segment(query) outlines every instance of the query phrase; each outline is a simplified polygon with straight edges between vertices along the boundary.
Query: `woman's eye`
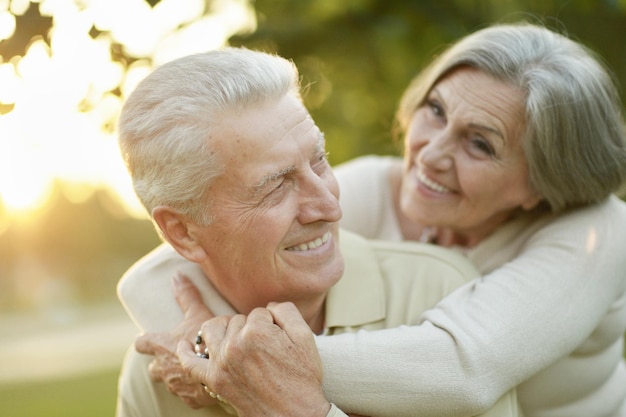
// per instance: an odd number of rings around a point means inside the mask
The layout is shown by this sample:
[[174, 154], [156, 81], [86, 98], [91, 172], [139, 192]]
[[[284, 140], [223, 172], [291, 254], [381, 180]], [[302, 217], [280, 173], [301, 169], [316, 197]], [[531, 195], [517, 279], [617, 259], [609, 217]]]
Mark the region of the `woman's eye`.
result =
[[495, 152], [493, 148], [488, 141], [480, 137], [475, 137], [470, 139], [470, 145], [473, 150], [481, 154], [489, 156], [494, 156]]
[[427, 105], [431, 110], [431, 112], [435, 115], [440, 117], [444, 116], [444, 111], [441, 105], [437, 102], [433, 100], [429, 100], [428, 102], [427, 100]]

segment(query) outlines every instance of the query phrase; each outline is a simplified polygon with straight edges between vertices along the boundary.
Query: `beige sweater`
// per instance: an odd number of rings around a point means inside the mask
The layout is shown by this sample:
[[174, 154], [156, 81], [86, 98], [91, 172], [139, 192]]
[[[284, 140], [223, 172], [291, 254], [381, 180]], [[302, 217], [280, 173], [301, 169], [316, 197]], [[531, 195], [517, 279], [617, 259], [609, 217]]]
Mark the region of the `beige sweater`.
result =
[[[456, 253], [434, 246], [392, 242], [374, 242], [342, 231], [340, 237], [341, 250], [345, 260], [344, 276], [329, 290], [325, 305], [326, 334], [335, 334], [356, 331], [360, 329], [375, 330], [407, 324], [416, 324], [418, 315], [435, 304], [444, 296], [477, 276], [479, 272], [465, 259]], [[171, 291], [171, 278], [179, 271], [186, 273], [199, 288], [205, 302], [218, 314], [233, 314], [234, 310], [211, 285], [198, 266], [183, 259], [169, 245], [162, 245], [134, 265], [119, 282], [118, 291], [121, 302], [140, 329], [150, 331], [168, 330], [183, 318]], [[155, 383], [149, 378], [148, 365], [152, 357], [138, 354], [132, 348], [128, 351], [120, 378], [116, 417], [229, 417], [229, 410], [214, 405], [196, 411], [188, 407], [178, 398], [170, 394], [161, 383]], [[473, 415], [485, 410], [481, 417], [520, 417], [515, 389], [500, 398], [497, 403], [485, 407], [461, 409], [463, 415]], [[327, 417], [344, 416], [341, 411], [334, 406]], [[409, 405], [401, 415], [415, 415]], [[459, 401], [454, 395], [444, 400], [451, 404]], [[384, 398], [387, 392], [381, 391], [375, 395]]]

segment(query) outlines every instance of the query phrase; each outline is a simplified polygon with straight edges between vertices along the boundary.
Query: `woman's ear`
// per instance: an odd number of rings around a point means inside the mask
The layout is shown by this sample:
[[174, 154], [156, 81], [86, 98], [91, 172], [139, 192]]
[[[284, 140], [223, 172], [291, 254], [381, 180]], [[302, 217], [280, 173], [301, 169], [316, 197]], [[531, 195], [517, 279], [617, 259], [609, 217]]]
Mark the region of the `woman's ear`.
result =
[[527, 211], [528, 211], [532, 210], [538, 206], [543, 200], [543, 197], [538, 193], [533, 193], [526, 201], [522, 203], [521, 208]]
[[202, 246], [194, 237], [194, 234], [190, 231], [198, 226], [176, 210], [167, 206], [159, 206], [153, 210], [152, 217], [160, 230], [163, 237], [181, 256], [192, 262], [199, 263], [203, 261], [207, 255]]

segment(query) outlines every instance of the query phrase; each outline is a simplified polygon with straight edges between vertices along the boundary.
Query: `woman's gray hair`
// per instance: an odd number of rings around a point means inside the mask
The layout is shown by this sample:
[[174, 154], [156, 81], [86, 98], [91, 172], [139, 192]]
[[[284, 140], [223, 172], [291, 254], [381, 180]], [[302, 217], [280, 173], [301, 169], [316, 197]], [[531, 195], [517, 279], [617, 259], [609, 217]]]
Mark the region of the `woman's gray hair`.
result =
[[128, 98], [122, 110], [119, 123], [119, 145], [139, 199], [151, 215], [154, 208], [163, 205], [172, 207], [197, 223], [207, 225], [211, 220], [209, 191], [212, 180], [226, 169], [218, 151], [212, 148], [211, 137], [214, 126], [225, 113], [234, 112], [281, 98], [288, 93], [300, 98], [299, 74], [292, 62], [278, 56], [242, 48], [228, 48], [180, 58], [160, 66], [141, 82]]
[[543, 27], [527, 23], [516, 23], [491, 26], [464, 37], [441, 55], [416, 77], [405, 92], [396, 116], [396, 121], [400, 131], [405, 132], [413, 113], [425, 100], [429, 92], [440, 79], [455, 69], [464, 66], [471, 66], [522, 89], [526, 95], [525, 109], [526, 125], [521, 141], [529, 167], [530, 184], [542, 196], [552, 211], [558, 212], [569, 208], [598, 202], [620, 189], [626, 181], [626, 133], [619, 94], [611, 74], [593, 52], [576, 42]]

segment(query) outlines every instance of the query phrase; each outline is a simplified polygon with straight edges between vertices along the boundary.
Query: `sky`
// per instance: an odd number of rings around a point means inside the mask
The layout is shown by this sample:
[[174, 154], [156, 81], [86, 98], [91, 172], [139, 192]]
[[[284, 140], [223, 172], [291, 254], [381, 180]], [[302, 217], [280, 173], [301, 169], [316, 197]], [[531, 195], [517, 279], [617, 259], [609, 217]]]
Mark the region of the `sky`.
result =
[[[248, 0], [162, 0], [153, 8], [145, 0], [0, 0], [0, 107], [11, 110], [0, 113], [0, 202], [9, 216], [26, 216], [42, 207], [46, 202], [55, 181], [62, 181], [70, 199], [79, 202], [89, 197], [95, 187], [107, 187], [118, 196], [131, 215], [146, 216], [135, 196], [117, 147], [115, 124], [124, 100], [140, 80], [156, 66], [181, 56], [222, 47], [233, 34], [254, 31], [256, 27], [254, 11]], [[37, 8], [40, 15], [52, 18], [52, 26], [46, 37], [36, 36], [32, 38], [23, 56], [2, 56], [2, 44], [16, 34], [17, 24], [29, 8]], [[112, 51], [120, 48], [132, 63], [121, 62]]]

